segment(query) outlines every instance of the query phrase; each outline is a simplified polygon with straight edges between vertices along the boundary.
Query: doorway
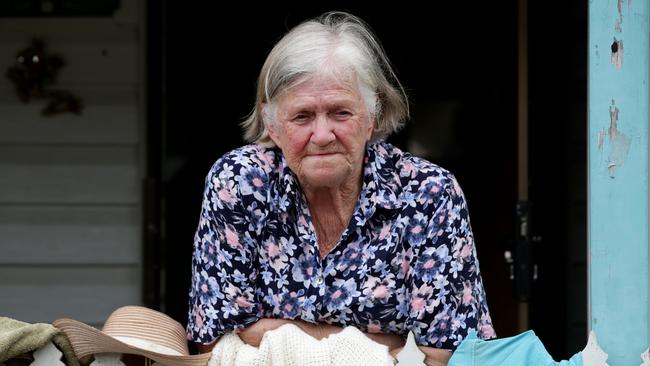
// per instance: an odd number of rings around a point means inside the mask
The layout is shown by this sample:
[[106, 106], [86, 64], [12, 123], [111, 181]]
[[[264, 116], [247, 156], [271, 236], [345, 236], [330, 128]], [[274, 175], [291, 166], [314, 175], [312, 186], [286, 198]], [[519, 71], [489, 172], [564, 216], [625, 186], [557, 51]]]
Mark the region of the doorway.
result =
[[[409, 95], [412, 117], [404, 130], [388, 139], [393, 144], [446, 168], [456, 175], [466, 195], [490, 310], [499, 337], [517, 334], [517, 304], [513, 297], [509, 270], [503, 256], [515, 235], [515, 210], [517, 195], [517, 1], [511, 1], [473, 4], [455, 3], [436, 4], [435, 12], [421, 4], [395, 4], [387, 8], [336, 1], [321, 5], [256, 5], [236, 4], [226, 12], [218, 4], [202, 4], [200, 9], [178, 2], [160, 2], [160, 34], [164, 97], [158, 161], [161, 167], [162, 277], [160, 291], [163, 310], [184, 324], [186, 320], [192, 241], [198, 220], [205, 175], [220, 155], [243, 144], [239, 123], [253, 106], [256, 78], [269, 49], [287, 30], [306, 19], [334, 9], [348, 11], [366, 20], [375, 30]], [[581, 1], [560, 13], [547, 4], [530, 4], [529, 55], [530, 59], [529, 176], [535, 233], [543, 239], [534, 256], [540, 272], [530, 302], [530, 325], [557, 360], [578, 350], [586, 338], [586, 301], [586, 280], [580, 277], [586, 246], [586, 211], [585, 148], [586, 120], [586, 80], [581, 79], [586, 67], [586, 47], [583, 55], [575, 44], [586, 43], [586, 1]]]

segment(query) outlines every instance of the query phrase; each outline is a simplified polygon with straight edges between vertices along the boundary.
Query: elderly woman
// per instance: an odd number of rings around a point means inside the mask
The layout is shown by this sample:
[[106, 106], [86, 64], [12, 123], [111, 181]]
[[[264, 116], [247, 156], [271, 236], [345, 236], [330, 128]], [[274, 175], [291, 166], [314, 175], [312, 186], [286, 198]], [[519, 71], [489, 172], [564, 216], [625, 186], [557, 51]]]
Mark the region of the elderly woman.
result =
[[265, 332], [291, 322], [318, 339], [339, 331], [342, 327], [355, 326], [396, 353], [410, 330], [429, 359], [444, 362], [472, 328], [484, 339], [494, 336], [485, 296], [464, 196], [453, 175], [440, 167], [402, 151], [384, 141], [385, 137], [399, 129], [408, 114], [406, 96], [377, 40], [362, 20], [345, 13], [329, 13], [295, 27], [274, 46], [259, 75], [256, 105], [243, 126], [251, 144], [225, 154], [214, 165], [207, 176], [202, 211], [195, 239], [187, 337], [208, 349], [226, 332], [236, 331], [244, 342], [257, 345]]

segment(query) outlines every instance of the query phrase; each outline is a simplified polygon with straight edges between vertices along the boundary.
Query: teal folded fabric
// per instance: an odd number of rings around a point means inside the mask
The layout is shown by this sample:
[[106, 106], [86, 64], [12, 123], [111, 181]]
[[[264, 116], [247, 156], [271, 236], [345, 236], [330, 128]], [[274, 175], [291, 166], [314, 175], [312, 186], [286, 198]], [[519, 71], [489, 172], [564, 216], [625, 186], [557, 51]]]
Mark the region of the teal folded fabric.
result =
[[467, 337], [463, 340], [454, 353], [449, 361], [448, 366], [519, 366], [523, 365], [538, 366], [582, 366], [582, 357], [581, 353], [577, 353], [570, 359], [557, 362], [550, 356], [540, 340], [532, 330], [527, 331], [518, 335], [511, 337], [486, 341], [478, 338], [475, 330], [470, 330]]

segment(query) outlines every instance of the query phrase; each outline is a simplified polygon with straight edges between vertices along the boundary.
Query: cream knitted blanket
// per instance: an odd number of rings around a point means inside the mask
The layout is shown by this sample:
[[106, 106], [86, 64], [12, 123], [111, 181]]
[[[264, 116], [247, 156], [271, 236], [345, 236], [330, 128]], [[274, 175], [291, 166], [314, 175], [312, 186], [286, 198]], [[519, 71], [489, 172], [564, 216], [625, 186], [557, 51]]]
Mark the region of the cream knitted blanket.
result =
[[327, 366], [331, 365], [370, 366], [393, 365], [393, 360], [388, 351], [388, 347], [380, 344], [368, 338], [359, 329], [352, 327], [346, 327], [342, 331], [321, 340], [312, 337], [293, 324], [286, 324], [273, 331], [265, 333], [258, 348], [246, 344], [234, 333], [225, 334], [214, 348], [208, 366], [276, 366], [280, 365], [293, 366]]

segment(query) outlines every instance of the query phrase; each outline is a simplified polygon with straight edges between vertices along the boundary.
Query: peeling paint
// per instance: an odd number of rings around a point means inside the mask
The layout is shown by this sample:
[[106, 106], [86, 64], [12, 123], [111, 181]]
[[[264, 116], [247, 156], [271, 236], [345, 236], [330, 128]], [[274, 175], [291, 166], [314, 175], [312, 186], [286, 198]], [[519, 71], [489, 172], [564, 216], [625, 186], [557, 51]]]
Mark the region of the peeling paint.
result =
[[[596, 0], [589, 2], [588, 17], [588, 135], [588, 219], [589, 254], [588, 258], [589, 294], [589, 326], [599, 337], [599, 342], [610, 356], [607, 362], [611, 365], [640, 365], [639, 354], [650, 345], [650, 296], [648, 216], [649, 180], [648, 131], [650, 68], [650, 0]], [[620, 300], [630, 298], [631, 292], [635, 295], [632, 301]], [[596, 56], [595, 50], [600, 50], [600, 61]], [[621, 334], [621, 324], [625, 324], [625, 331]]]
[[623, 64], [623, 41], [621, 40], [617, 40], [615, 37], [614, 40], [611, 46], [611, 63], [616, 66], [617, 69], [621, 69]]
[[617, 3], [617, 10], [618, 14], [617, 18], [615, 22], [615, 26], [614, 28], [616, 32], [621, 33], [622, 31], [623, 16], [622, 13], [622, 7], [624, 0], [618, 0]]
[[602, 150], [603, 143], [604, 143], [605, 132], [606, 131], [602, 130], [598, 132], [597, 142], [597, 146], [599, 150]]
[[631, 141], [627, 136], [618, 130], [619, 109], [616, 106], [613, 99], [611, 105], [609, 108], [610, 120], [610, 128], [599, 131], [598, 136], [598, 148], [601, 149], [605, 142], [605, 136], [607, 138], [609, 149], [609, 153], [607, 161], [607, 170], [612, 177], [618, 167], [622, 167], [627, 158]]

